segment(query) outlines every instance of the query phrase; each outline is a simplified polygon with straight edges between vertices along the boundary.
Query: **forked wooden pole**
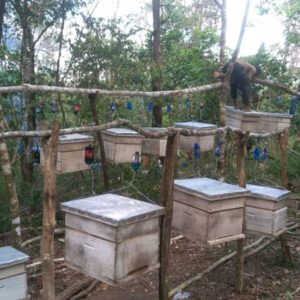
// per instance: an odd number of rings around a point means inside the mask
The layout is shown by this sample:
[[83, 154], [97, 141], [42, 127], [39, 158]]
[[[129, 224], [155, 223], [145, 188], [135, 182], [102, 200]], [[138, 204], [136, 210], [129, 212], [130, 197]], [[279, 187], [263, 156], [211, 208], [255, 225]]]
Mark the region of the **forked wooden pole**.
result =
[[43, 226], [41, 244], [41, 258], [43, 266], [43, 299], [51, 300], [55, 300], [54, 268], [54, 232], [56, 224], [56, 204], [57, 200], [56, 181], [56, 171], [57, 155], [59, 131], [60, 127], [59, 123], [55, 121], [52, 128], [52, 134], [48, 141], [43, 138], [43, 149], [45, 158], [44, 175], [44, 193], [43, 216]]
[[[281, 186], [285, 188], [289, 187], [288, 186], [288, 148], [289, 130], [287, 127], [282, 134], [278, 135], [278, 139], [280, 148], [280, 170]], [[291, 255], [289, 246], [287, 242], [286, 235], [284, 232], [280, 237], [280, 242], [281, 246], [282, 256], [284, 263], [292, 262], [291, 261]]]
[[179, 143], [179, 139], [180, 135], [178, 134], [169, 135], [167, 139], [167, 145], [165, 159], [162, 182], [161, 185], [161, 203], [165, 208], [165, 214], [162, 219], [161, 224], [160, 249], [160, 259], [159, 282], [159, 300], [165, 300], [169, 299], [168, 296], [169, 287], [168, 280], [169, 253], [171, 237], [171, 232], [173, 209], [173, 188], [175, 172], [177, 160], [177, 155]]
[[[248, 138], [249, 134], [248, 132], [245, 134], [236, 134], [237, 157], [238, 179], [239, 186], [246, 187], [246, 182], [245, 159], [245, 148]], [[245, 259], [244, 252], [244, 239], [237, 240], [237, 245], [236, 268], [236, 288], [238, 292], [242, 292], [244, 285], [244, 257]], [[243, 232], [244, 234], [246, 229], [245, 218], [245, 205], [243, 209], [244, 210], [243, 215]]]
[[[109, 191], [110, 187], [109, 186], [108, 165], [106, 158], [104, 146], [102, 137], [100, 131], [97, 131], [97, 137], [99, 145], [101, 158], [102, 168], [103, 175], [104, 189], [105, 191]], [[90, 94], [88, 95], [90, 102], [91, 108], [93, 116], [94, 122], [96, 126], [100, 125], [99, 123], [98, 112], [97, 114], [96, 104], [97, 94]]]

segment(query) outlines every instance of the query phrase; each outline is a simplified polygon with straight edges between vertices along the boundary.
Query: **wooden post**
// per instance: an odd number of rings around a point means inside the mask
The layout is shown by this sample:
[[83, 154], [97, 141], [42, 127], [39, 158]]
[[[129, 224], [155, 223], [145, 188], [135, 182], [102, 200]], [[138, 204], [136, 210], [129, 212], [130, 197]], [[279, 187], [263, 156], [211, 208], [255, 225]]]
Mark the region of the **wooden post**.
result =
[[43, 226], [41, 244], [41, 258], [43, 266], [43, 299], [51, 300], [55, 299], [54, 270], [54, 264], [53, 260], [54, 256], [54, 232], [56, 224], [56, 203], [57, 199], [56, 182], [56, 169], [57, 157], [58, 141], [60, 125], [57, 121], [54, 121], [52, 129], [52, 134], [48, 141], [44, 137], [43, 142], [43, 147], [45, 163], [44, 168], [44, 193], [43, 216]]
[[227, 129], [219, 134], [220, 152], [220, 156], [217, 161], [217, 178], [221, 180], [224, 180], [224, 171], [226, 159], [225, 156], [225, 145], [226, 141]]
[[[106, 158], [104, 146], [102, 137], [100, 132], [98, 130], [97, 132], [97, 136], [100, 152], [102, 167], [103, 176], [104, 188], [105, 191], [109, 191], [110, 187], [109, 186], [108, 165]], [[96, 108], [96, 102], [97, 94], [90, 94], [88, 95], [90, 102], [91, 108], [93, 116], [94, 122], [96, 126], [99, 125], [99, 120]]]
[[280, 149], [280, 170], [281, 186], [285, 188], [289, 187], [288, 186], [288, 148], [289, 130], [290, 129], [286, 128], [283, 133], [278, 136], [278, 138]]
[[169, 288], [168, 281], [169, 252], [170, 246], [171, 234], [171, 230], [173, 210], [173, 188], [175, 171], [177, 160], [177, 155], [179, 143], [179, 139], [180, 135], [177, 133], [168, 136], [167, 140], [166, 153], [161, 186], [161, 203], [165, 208], [165, 214], [162, 219], [161, 225], [160, 248], [160, 259], [159, 282], [159, 300], [168, 300], [168, 293]]
[[[245, 160], [245, 146], [248, 139], [249, 133], [244, 134], [236, 134], [237, 158], [238, 178], [239, 186], [246, 187], [246, 183]], [[238, 292], [242, 292], [244, 285], [244, 239], [237, 240], [237, 242], [236, 268], [237, 272], [236, 273], [236, 288]], [[243, 220], [243, 233], [245, 234], [246, 227], [245, 224], [245, 207], [244, 205]]]
[[[286, 128], [283, 133], [278, 136], [278, 138], [280, 149], [280, 170], [281, 186], [285, 188], [289, 187], [288, 186], [288, 148], [289, 130], [290, 129]], [[280, 237], [280, 242], [281, 246], [282, 256], [284, 263], [292, 262], [291, 261], [291, 255], [289, 246], [287, 242], [286, 235], [284, 232]]]
[[[10, 240], [12, 245], [17, 246], [21, 245], [21, 226], [20, 215], [19, 202], [14, 178], [12, 172], [11, 164], [8, 150], [7, 145], [4, 139], [0, 139], [0, 164], [9, 196], [10, 211], [11, 225], [12, 223], [11, 229]], [[4, 131], [4, 116], [1, 103], [0, 104], [0, 132]], [[1, 96], [0, 99], [2, 102]]]

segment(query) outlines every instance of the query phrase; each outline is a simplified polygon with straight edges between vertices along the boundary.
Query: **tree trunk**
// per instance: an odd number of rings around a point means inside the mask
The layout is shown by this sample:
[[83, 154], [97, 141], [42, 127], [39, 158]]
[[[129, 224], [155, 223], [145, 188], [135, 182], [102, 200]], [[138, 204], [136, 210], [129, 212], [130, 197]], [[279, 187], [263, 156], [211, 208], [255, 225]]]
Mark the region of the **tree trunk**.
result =
[[57, 199], [56, 182], [56, 171], [57, 155], [59, 131], [60, 127], [59, 123], [55, 121], [52, 128], [52, 134], [49, 140], [43, 139], [43, 148], [45, 160], [44, 173], [44, 194], [43, 217], [43, 226], [41, 246], [41, 256], [43, 267], [43, 299], [48, 300], [55, 300], [54, 269], [54, 232], [56, 224], [56, 203]]
[[[246, 135], [242, 134], [237, 134], [236, 137], [237, 156], [236, 160], [237, 162], [238, 178], [239, 186], [246, 188], [246, 182], [245, 159], [245, 147], [248, 139], [249, 133], [246, 133]], [[242, 292], [244, 285], [244, 239], [237, 240], [237, 245], [236, 268], [236, 288], [238, 292]], [[243, 234], [246, 230], [245, 217], [245, 206], [243, 209]]]
[[[103, 140], [100, 132], [98, 130], [97, 132], [97, 138], [98, 140], [100, 153], [102, 166], [103, 175], [104, 189], [105, 191], [109, 191], [110, 187], [109, 185], [108, 166], [108, 161], [107, 163], [105, 152]], [[90, 100], [90, 103], [94, 121], [95, 125], [100, 125], [99, 122], [99, 120], [96, 108], [96, 102], [97, 94], [89, 94], [88, 96]]]
[[0, 46], [3, 42], [3, 32], [4, 18], [5, 12], [6, 0], [0, 0]]
[[162, 219], [161, 226], [160, 249], [160, 259], [159, 282], [159, 300], [165, 300], [169, 299], [168, 296], [169, 287], [168, 280], [169, 252], [170, 247], [172, 223], [173, 207], [173, 188], [175, 172], [177, 160], [177, 155], [179, 143], [179, 139], [180, 135], [178, 133], [168, 136], [167, 143], [166, 154], [164, 166], [163, 175], [161, 186], [161, 203], [165, 208], [165, 214]]
[[[21, 226], [20, 215], [19, 202], [14, 179], [11, 166], [8, 149], [4, 139], [0, 139], [0, 163], [5, 181], [6, 186], [10, 201], [10, 215], [12, 227], [11, 228], [11, 237], [10, 239], [13, 246], [19, 246], [21, 242]], [[4, 131], [4, 116], [1, 103], [2, 100], [0, 96], [0, 131]]]
[[[160, 33], [160, 22], [161, 24], [160, 15], [160, 0], [152, 0], [153, 24], [153, 53], [154, 69], [152, 73], [152, 87], [153, 91], [161, 91], [161, 56]], [[159, 98], [154, 100], [153, 115], [153, 127], [160, 127], [162, 124], [162, 116], [163, 118], [162, 109], [162, 102]]]
[[[62, 50], [63, 39], [64, 33], [65, 19], [66, 15], [65, 0], [62, 0], [61, 8], [63, 11], [59, 38], [59, 42], [58, 57], [56, 67], [56, 79], [55, 77], [56, 86], [59, 86], [60, 80], [60, 65]], [[63, 124], [65, 127], [66, 120], [65, 113], [63, 105], [61, 98], [61, 96], [58, 92], [57, 98], [60, 108], [62, 115], [63, 120]]]

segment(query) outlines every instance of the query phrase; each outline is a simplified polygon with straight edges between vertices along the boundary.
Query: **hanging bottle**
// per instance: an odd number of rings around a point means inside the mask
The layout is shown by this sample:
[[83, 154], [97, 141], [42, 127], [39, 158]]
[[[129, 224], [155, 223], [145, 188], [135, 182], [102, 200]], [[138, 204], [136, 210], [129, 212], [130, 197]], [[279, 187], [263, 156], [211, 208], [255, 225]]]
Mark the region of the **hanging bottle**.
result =
[[40, 151], [38, 143], [37, 142], [35, 147], [33, 147], [33, 162], [37, 164], [40, 164]]
[[256, 160], [256, 161], [260, 159], [260, 151], [258, 147], [255, 147], [253, 155], [254, 160]]
[[222, 142], [221, 142], [217, 144], [215, 148], [215, 156], [220, 157], [222, 152], [221, 153], [222, 148], [221, 150], [222, 146]]
[[150, 113], [154, 112], [153, 111], [153, 103], [152, 102], [148, 102], [147, 105], [147, 111]]
[[260, 158], [262, 161], [266, 160], [268, 157], [268, 151], [266, 147], [264, 147]]
[[128, 101], [126, 105], [126, 107], [128, 111], [132, 111], [133, 107], [133, 105], [131, 101]]
[[140, 168], [141, 164], [141, 161], [140, 154], [137, 150], [133, 155], [132, 160], [132, 167], [134, 171], [136, 171]]
[[56, 114], [58, 110], [58, 106], [56, 102], [54, 101], [52, 101], [50, 105], [51, 113], [55, 114], [55, 112]]
[[76, 114], [76, 116], [80, 113], [81, 109], [81, 105], [78, 103], [76, 103], [73, 107], [73, 112], [75, 116]]
[[172, 109], [170, 103], [168, 103], [166, 108], [166, 112], [169, 113], [171, 113]]
[[85, 147], [85, 157], [84, 155], [85, 162], [87, 165], [91, 165], [94, 161], [94, 147], [93, 145], [89, 145]]
[[115, 102], [112, 102], [111, 105], [111, 112], [114, 113], [117, 111], [117, 106]]
[[193, 148], [194, 152], [194, 158], [196, 159], [200, 159], [201, 157], [201, 149], [199, 144], [197, 143], [195, 143]]

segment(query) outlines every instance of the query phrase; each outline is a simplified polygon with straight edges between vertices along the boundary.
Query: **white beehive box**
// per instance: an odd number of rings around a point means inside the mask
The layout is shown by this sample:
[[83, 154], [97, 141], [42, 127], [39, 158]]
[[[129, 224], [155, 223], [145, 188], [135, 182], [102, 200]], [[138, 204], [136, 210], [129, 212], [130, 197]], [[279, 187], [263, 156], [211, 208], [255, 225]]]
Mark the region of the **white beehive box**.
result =
[[[185, 136], [181, 135], [180, 138], [180, 147], [182, 150], [189, 151], [193, 151], [195, 143], [199, 143], [202, 152], [210, 151], [214, 149], [214, 135], [213, 133], [210, 135], [198, 137], [196, 136]], [[197, 122], [189, 121], [191, 122], [181, 122], [175, 123], [175, 127], [180, 128], [191, 129], [201, 131], [212, 131], [217, 128], [217, 126], [213, 124]]]
[[[145, 137], [145, 138], [142, 142], [142, 154], [145, 155], [153, 156], [158, 157], [164, 157], [165, 155], [166, 150], [167, 138], [166, 137], [156, 138], [151, 138]], [[142, 129], [151, 133], [157, 132], [160, 133], [164, 132], [167, 130], [165, 128], [151, 127], [146, 127]]]
[[290, 192], [286, 190], [282, 189], [266, 187], [262, 186], [248, 184], [246, 189], [250, 190], [250, 195], [246, 199], [246, 226], [247, 230], [265, 234], [275, 235], [279, 235], [284, 232], [286, 228], [287, 216], [287, 197], [289, 196]]
[[103, 140], [105, 151], [106, 158], [110, 161], [116, 163], [131, 163], [133, 154], [137, 152], [141, 153], [142, 140], [145, 138], [136, 131], [124, 128], [111, 128], [101, 132]]
[[164, 208], [137, 200], [113, 194], [105, 194], [67, 202], [62, 204], [62, 209], [66, 212], [65, 227], [66, 225], [65, 250], [65, 261], [71, 267], [99, 280], [113, 284], [128, 280], [140, 274], [154, 269], [159, 267], [160, 218], [164, 213]]
[[190, 179], [183, 179], [175, 180], [173, 197], [174, 201], [173, 222], [173, 228], [177, 230], [188, 238], [212, 245], [238, 239], [244, 238], [243, 227], [243, 223], [245, 204], [245, 197], [249, 194], [248, 190], [237, 186], [225, 183], [220, 181], [207, 178], [194, 178]]
[[255, 133], [266, 133], [276, 131], [281, 131], [285, 129], [290, 127], [290, 123], [293, 115], [277, 113], [258, 112], [254, 111], [250, 112], [245, 112], [241, 110], [232, 108], [234, 107], [226, 106], [226, 126], [230, 126], [235, 128], [239, 128], [244, 131], [247, 131]]
[[0, 247], [0, 299], [14, 300], [27, 299], [27, 277], [25, 267], [25, 262], [28, 261], [28, 256], [10, 246]]
[[[88, 135], [78, 134], [70, 134], [66, 135], [59, 136], [58, 146], [57, 161], [57, 173], [61, 174], [66, 173], [88, 170], [89, 166], [85, 162], [85, 147], [89, 145], [93, 142], [93, 137]], [[45, 163], [42, 148], [41, 151], [41, 166], [43, 169]]]

